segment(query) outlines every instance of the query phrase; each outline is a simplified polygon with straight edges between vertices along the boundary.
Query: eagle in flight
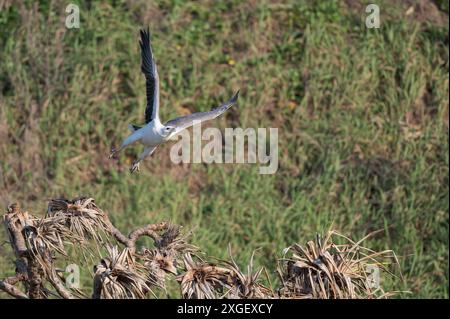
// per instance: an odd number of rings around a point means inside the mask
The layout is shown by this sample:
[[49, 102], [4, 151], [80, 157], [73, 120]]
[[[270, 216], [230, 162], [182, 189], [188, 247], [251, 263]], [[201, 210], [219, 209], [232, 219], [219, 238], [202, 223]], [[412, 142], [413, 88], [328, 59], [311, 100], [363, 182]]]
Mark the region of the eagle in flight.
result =
[[159, 78], [157, 69], [150, 42], [149, 29], [140, 31], [140, 43], [142, 63], [141, 64], [141, 70], [146, 79], [146, 92], [147, 102], [145, 112], [145, 125], [141, 126], [130, 124], [129, 127], [131, 133], [122, 143], [118, 149], [112, 149], [109, 157], [112, 158], [119, 152], [128, 146], [136, 142], [139, 142], [144, 145], [144, 150], [132, 164], [129, 171], [132, 173], [139, 170], [139, 163], [144, 159], [152, 154], [159, 145], [171, 139], [174, 135], [196, 123], [214, 119], [223, 113], [236, 103], [239, 95], [239, 89], [229, 101], [210, 111], [193, 113], [186, 116], [179, 117], [162, 124], [159, 117], [160, 94], [159, 89]]

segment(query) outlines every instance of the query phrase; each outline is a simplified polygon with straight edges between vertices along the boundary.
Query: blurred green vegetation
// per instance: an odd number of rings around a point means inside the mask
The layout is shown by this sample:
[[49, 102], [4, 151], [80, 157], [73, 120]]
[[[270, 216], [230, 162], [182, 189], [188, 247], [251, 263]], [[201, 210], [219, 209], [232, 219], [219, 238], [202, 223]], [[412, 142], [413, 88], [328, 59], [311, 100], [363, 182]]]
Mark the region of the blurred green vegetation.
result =
[[[33, 214], [44, 215], [48, 198], [84, 195], [93, 197], [122, 231], [147, 223], [168, 220], [194, 231], [192, 241], [210, 255], [225, 259], [229, 242], [237, 261], [243, 266], [258, 247], [254, 263], [266, 267], [274, 279], [275, 262], [284, 248], [296, 242], [304, 242], [332, 227], [357, 240], [372, 230], [385, 229], [364, 245], [375, 250], [393, 249], [399, 257], [404, 280], [383, 278], [382, 285], [386, 290], [411, 291], [398, 297], [448, 298], [449, 196], [448, 146], [449, 68], [448, 33], [448, 1], [439, 3], [447, 12], [438, 11], [431, 1], [419, 1], [435, 15], [406, 15], [408, 6], [400, 1], [380, 1], [381, 29], [366, 29], [364, 1], [229, 1], [225, 2], [165, 0], [153, 1], [80, 1], [81, 29], [65, 29], [65, 1], [26, 1], [20, 5], [0, 0], [0, 201], [3, 207], [15, 200]], [[238, 107], [210, 124], [221, 127], [279, 127], [279, 171], [273, 175], [259, 175], [256, 165], [173, 165], [169, 159], [169, 145], [160, 148], [142, 165], [140, 174], [129, 175], [128, 167], [141, 148], [132, 146], [116, 161], [107, 160], [110, 148], [118, 145], [127, 134], [127, 123], [143, 123], [145, 82], [140, 70], [138, 29], [150, 25], [161, 81], [161, 118], [167, 120], [186, 111], [205, 111], [229, 98], [236, 89], [242, 89]], [[12, 255], [7, 244], [0, 247], [0, 277], [13, 274]], [[83, 274], [83, 289], [90, 289], [89, 274]], [[0, 241], [6, 240], [5, 232], [0, 231]]]

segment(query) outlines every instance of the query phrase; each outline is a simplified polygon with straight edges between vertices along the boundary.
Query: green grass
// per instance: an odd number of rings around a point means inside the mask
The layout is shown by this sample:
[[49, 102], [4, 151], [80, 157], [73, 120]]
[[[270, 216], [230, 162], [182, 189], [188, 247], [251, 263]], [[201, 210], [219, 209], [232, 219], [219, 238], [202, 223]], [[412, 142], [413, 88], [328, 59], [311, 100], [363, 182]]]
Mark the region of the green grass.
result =
[[[401, 6], [389, 11], [389, 17], [382, 16], [381, 29], [365, 29], [363, 5], [361, 13], [339, 2], [288, 1], [278, 4], [262, 1], [229, 1], [225, 4], [160, 0], [153, 4], [130, 0], [88, 4], [80, 3], [81, 29], [68, 30], [64, 27], [65, 1], [41, 1], [35, 7], [30, 0], [24, 6], [13, 5], [0, 10], [0, 201], [4, 207], [14, 200], [33, 213], [43, 216], [49, 197], [88, 195], [94, 197], [99, 206], [110, 213], [115, 224], [124, 231], [139, 225], [168, 219], [194, 231], [193, 241], [209, 255], [227, 258], [226, 246], [230, 243], [237, 261], [243, 266], [257, 247], [256, 265], [267, 266], [274, 279], [274, 261], [281, 256], [282, 249], [296, 242], [304, 242], [332, 226], [355, 240], [376, 229], [385, 229], [364, 245], [376, 250], [393, 249], [399, 257], [404, 281], [385, 278], [382, 282], [385, 289], [411, 291], [398, 297], [448, 298], [449, 198], [448, 141], [449, 73], [448, 26], [405, 19]], [[279, 171], [274, 175], [259, 175], [257, 165], [172, 165], [169, 159], [170, 146], [161, 147], [146, 161], [138, 175], [130, 175], [127, 170], [133, 158], [141, 151], [139, 147], [130, 147], [117, 162], [106, 159], [112, 145], [117, 146], [127, 134], [127, 123], [142, 123], [145, 100], [144, 78], [140, 72], [138, 28], [150, 24], [161, 81], [161, 118], [167, 120], [182, 113], [183, 109], [202, 112], [229, 98], [236, 89], [242, 89], [238, 107], [210, 124], [221, 127], [279, 127]], [[6, 244], [0, 247], [0, 278], [13, 272], [12, 255]], [[89, 285], [88, 274], [84, 274], [83, 284]], [[5, 240], [5, 232], [0, 231], [0, 240]]]

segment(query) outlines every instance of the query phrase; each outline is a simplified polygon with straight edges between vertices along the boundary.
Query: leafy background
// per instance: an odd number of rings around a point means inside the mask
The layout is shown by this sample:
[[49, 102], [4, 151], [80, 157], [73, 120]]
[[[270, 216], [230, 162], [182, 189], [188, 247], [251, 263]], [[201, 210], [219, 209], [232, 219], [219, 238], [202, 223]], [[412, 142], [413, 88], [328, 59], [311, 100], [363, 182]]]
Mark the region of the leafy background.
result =
[[[169, 220], [195, 232], [191, 240], [210, 255], [226, 259], [228, 243], [238, 263], [244, 265], [257, 247], [255, 264], [266, 267], [275, 281], [275, 262], [284, 248], [296, 242], [302, 243], [332, 227], [356, 240], [373, 230], [384, 229], [364, 245], [373, 249], [393, 249], [399, 258], [404, 280], [383, 278], [384, 289], [407, 291], [398, 297], [448, 298], [449, 197], [448, 122], [449, 96], [448, 1], [376, 1], [381, 11], [381, 29], [365, 28], [365, 6], [370, 1], [198, 1], [164, 0], [72, 1], [80, 6], [81, 29], [65, 29], [66, 1], [0, 1], [0, 202], [3, 207], [14, 201], [36, 215], [44, 216], [48, 199], [56, 197], [92, 196], [122, 231], [147, 223]], [[127, 135], [127, 123], [142, 123], [145, 102], [144, 79], [140, 71], [138, 29], [150, 25], [153, 36], [153, 47], [161, 77], [161, 118], [167, 119], [191, 112], [208, 110], [229, 98], [236, 89], [242, 89], [238, 107], [208, 125], [221, 127], [277, 127], [279, 131], [279, 171], [273, 175], [259, 175], [256, 165], [172, 164], [169, 159], [170, 145], [163, 146], [141, 166], [140, 174], [130, 175], [127, 169], [141, 148], [132, 146], [116, 161], [108, 160], [109, 150]], [[11, 275], [13, 255], [6, 243], [0, 246], [0, 277]], [[83, 273], [83, 289], [90, 290], [89, 273]], [[1, 230], [0, 241], [6, 241], [6, 233]]]

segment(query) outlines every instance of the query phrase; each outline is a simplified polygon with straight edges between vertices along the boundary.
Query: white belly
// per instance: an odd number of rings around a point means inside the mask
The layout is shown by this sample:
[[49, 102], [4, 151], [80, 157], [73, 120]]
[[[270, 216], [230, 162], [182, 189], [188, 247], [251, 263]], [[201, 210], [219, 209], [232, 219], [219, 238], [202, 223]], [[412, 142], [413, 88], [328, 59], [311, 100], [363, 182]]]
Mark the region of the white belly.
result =
[[142, 131], [142, 137], [141, 142], [146, 146], [156, 146], [162, 143], [163, 139], [161, 135], [157, 133], [157, 128], [155, 127], [154, 122], [151, 122], [141, 129]]

